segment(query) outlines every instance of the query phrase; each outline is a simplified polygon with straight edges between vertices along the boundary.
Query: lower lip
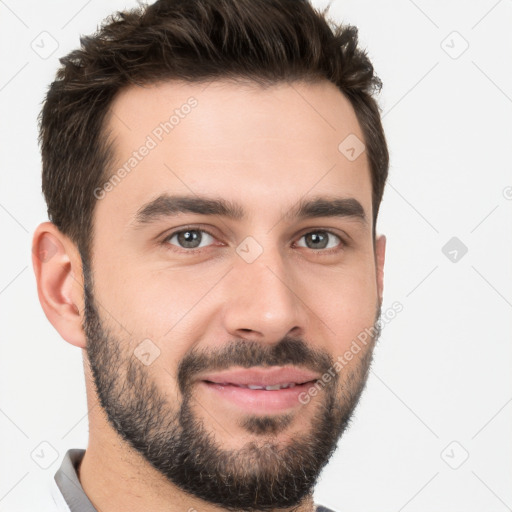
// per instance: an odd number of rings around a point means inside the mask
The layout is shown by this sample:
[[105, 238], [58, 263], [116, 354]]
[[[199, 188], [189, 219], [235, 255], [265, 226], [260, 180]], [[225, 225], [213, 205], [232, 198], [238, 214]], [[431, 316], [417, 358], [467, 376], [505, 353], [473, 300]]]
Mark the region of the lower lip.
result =
[[314, 382], [310, 382], [298, 385], [292, 388], [285, 388], [277, 390], [256, 390], [230, 385], [225, 385], [201, 381], [199, 384], [209, 392], [213, 394], [216, 399], [220, 397], [233, 404], [242, 410], [253, 413], [258, 413], [281, 412], [303, 405], [299, 398], [302, 393], [306, 393], [310, 388], [314, 386]]

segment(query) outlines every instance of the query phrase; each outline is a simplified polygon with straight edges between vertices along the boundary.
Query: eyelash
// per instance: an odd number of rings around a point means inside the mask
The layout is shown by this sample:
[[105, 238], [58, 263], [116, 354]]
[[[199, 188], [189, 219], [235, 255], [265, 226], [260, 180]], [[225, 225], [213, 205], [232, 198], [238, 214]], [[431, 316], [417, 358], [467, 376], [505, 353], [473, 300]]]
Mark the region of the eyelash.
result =
[[[185, 253], [191, 255], [195, 255], [209, 249], [211, 245], [206, 247], [191, 249], [181, 248], [168, 242], [176, 235], [189, 231], [197, 231], [208, 234], [210, 236], [215, 239], [216, 238], [211, 232], [206, 229], [190, 226], [192, 227], [187, 227], [174, 231], [165, 237], [162, 241], [171, 251], [181, 254]], [[299, 240], [308, 234], [317, 233], [327, 234], [337, 238], [341, 241], [336, 247], [328, 249], [310, 249], [306, 247], [301, 248], [308, 249], [319, 256], [333, 254], [338, 252], [348, 245], [346, 241], [339, 235], [329, 230], [320, 228], [318, 229], [312, 230], [305, 233], [300, 236]]]

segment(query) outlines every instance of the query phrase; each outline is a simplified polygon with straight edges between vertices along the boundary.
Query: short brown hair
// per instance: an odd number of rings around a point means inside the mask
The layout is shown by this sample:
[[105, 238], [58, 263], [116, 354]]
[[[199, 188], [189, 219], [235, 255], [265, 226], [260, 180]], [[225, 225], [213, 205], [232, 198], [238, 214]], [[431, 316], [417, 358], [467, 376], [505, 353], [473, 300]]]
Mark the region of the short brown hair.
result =
[[358, 47], [356, 27], [338, 25], [326, 18], [327, 8], [320, 12], [315, 10], [307, 0], [159, 0], [153, 5], [111, 15], [94, 35], [80, 38], [81, 47], [59, 60], [62, 65], [49, 89], [40, 117], [40, 139], [43, 166], [42, 187], [48, 208], [49, 219], [77, 245], [84, 261], [88, 261], [92, 234], [92, 220], [96, 198], [93, 192], [108, 174], [113, 155], [104, 130], [112, 99], [123, 88], [131, 84], [143, 84], [172, 79], [197, 82], [219, 79], [250, 80], [263, 85], [296, 80], [318, 81], [327, 79], [335, 84], [352, 104], [363, 132], [371, 172], [374, 229], [388, 171], [389, 157], [378, 106], [374, 98], [381, 85], [365, 52]]

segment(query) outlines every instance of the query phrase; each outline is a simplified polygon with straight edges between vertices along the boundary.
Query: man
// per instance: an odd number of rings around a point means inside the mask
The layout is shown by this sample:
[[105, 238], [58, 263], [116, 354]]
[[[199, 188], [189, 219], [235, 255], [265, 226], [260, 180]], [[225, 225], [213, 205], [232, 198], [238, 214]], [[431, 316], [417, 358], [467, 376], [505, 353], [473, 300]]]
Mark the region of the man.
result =
[[380, 85], [366, 56], [357, 46], [357, 30], [328, 22], [304, 0], [160, 0], [151, 6], [112, 16], [96, 35], [82, 39], [82, 47], [65, 57], [47, 96], [41, 116], [43, 185], [50, 221], [39, 225], [34, 236], [34, 264], [40, 301], [49, 320], [66, 341], [83, 349], [90, 436], [87, 450], [69, 450], [56, 476], [55, 502], [65, 511], [127, 511], [314, 510], [313, 489], [320, 472], [331, 457], [364, 388], [377, 336], [382, 293], [385, 237], [376, 235], [376, 220], [388, 170], [388, 154], [374, 93]]

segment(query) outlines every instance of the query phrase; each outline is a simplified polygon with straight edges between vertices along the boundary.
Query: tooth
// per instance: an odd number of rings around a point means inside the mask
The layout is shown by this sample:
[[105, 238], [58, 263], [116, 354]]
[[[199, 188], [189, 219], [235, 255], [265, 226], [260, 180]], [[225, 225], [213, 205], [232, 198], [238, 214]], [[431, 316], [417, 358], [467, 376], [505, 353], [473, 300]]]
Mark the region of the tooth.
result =
[[296, 386], [296, 384], [294, 383], [285, 383], [283, 384], [271, 385], [267, 386], [251, 385], [238, 385], [241, 387], [247, 388], [253, 390], [266, 390], [271, 391], [283, 389], [292, 388]]

